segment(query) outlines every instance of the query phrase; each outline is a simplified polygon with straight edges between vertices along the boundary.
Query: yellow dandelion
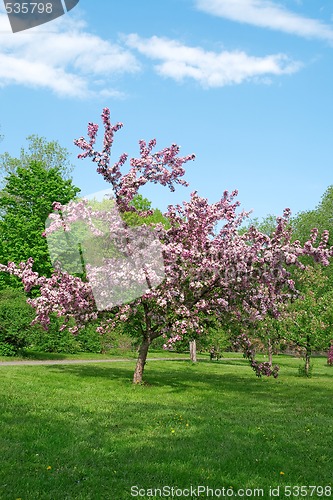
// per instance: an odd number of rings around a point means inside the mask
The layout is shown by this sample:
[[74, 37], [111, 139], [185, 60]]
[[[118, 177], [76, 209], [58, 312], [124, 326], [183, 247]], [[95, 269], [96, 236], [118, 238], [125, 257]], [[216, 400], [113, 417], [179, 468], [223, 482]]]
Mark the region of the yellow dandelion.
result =
[[48, 465], [47, 470], [51, 470], [52, 468], [53, 467], [49, 466]]
[[280, 473], [281, 477], [282, 476], [285, 474], [282, 470]]
[[172, 428], [171, 433], [175, 433], [175, 430], [173, 429]]

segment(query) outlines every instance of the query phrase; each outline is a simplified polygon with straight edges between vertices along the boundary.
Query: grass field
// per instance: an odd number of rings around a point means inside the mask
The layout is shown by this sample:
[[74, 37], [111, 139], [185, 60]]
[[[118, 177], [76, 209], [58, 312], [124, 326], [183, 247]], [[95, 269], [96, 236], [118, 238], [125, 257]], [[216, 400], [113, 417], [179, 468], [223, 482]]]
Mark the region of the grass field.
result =
[[[29, 349], [25, 349], [20, 355], [14, 356], [0, 356], [0, 362], [34, 360], [76, 360], [107, 359], [131, 359], [136, 360], [138, 353], [134, 350], [111, 349], [107, 354], [100, 354], [84, 352], [81, 352], [74, 354], [54, 353], [37, 351]], [[177, 359], [182, 358], [189, 358], [189, 353], [181, 354], [181, 355], [176, 352], [156, 350], [150, 349], [150, 357], [159, 358], [173, 358]], [[208, 353], [202, 355], [198, 354], [198, 359], [207, 359]], [[234, 356], [234, 353], [226, 353], [225, 356], [229, 357]]]
[[[0, 411], [1, 418], [0, 435], [0, 500], [47, 500], [126, 500], [131, 498], [131, 486], [145, 489], [165, 486], [187, 488], [202, 485], [215, 489], [230, 488], [234, 490], [249, 488], [246, 497], [270, 499], [269, 489], [280, 487], [279, 498], [286, 498], [285, 486], [333, 486], [333, 368], [327, 366], [324, 358], [315, 359], [312, 379], [298, 377], [299, 359], [280, 357], [281, 372], [278, 379], [257, 379], [245, 361], [225, 358], [218, 362], [201, 361], [194, 366], [188, 361], [148, 361], [145, 374], [146, 386], [131, 385], [134, 362], [76, 365], [0, 367], [1, 386]], [[321, 496], [321, 489], [297, 498], [331, 498], [328, 488]], [[142, 492], [137, 498], [158, 498]], [[165, 495], [161, 498], [186, 498]]]

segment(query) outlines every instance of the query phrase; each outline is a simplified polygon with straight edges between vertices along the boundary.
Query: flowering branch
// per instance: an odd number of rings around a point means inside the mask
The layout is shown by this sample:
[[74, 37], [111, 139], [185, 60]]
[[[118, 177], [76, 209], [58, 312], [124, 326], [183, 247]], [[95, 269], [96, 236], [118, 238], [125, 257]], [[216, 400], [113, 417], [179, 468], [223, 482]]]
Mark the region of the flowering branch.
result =
[[127, 174], [122, 174], [121, 169], [127, 161], [128, 157], [127, 153], [122, 154], [117, 162], [111, 165], [111, 151], [115, 133], [123, 127], [122, 122], [112, 125], [110, 119], [110, 109], [104, 108], [101, 116], [104, 126], [104, 138], [102, 151], [97, 151], [94, 147], [99, 127], [97, 124], [89, 123], [88, 128], [88, 133], [89, 141], [82, 137], [74, 141], [74, 144], [85, 152], [77, 157], [82, 158], [91, 157], [93, 162], [97, 163], [97, 172], [101, 174], [106, 182], [111, 183], [116, 197], [118, 209], [122, 212], [137, 211], [130, 203], [140, 187], [144, 185], [148, 182], [158, 183], [164, 186], [168, 186], [171, 191], [175, 190], [174, 184], [180, 184], [188, 187], [188, 182], [180, 178], [186, 174], [183, 165], [189, 161], [194, 160], [195, 155], [189, 155], [182, 157], [178, 156], [180, 149], [176, 144], [174, 144], [157, 152], [153, 153], [156, 143], [156, 139], [152, 139], [148, 144], [143, 140], [139, 140], [140, 150], [140, 158], [132, 158], [130, 161], [131, 168]]

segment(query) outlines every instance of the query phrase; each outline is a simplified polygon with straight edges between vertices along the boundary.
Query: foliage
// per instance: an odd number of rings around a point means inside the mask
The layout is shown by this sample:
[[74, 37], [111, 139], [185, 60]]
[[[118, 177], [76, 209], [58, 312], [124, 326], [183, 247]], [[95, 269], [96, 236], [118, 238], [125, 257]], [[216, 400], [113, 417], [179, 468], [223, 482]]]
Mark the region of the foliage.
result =
[[86, 325], [85, 328], [80, 330], [75, 337], [80, 346], [80, 351], [85, 352], [105, 353], [114, 352], [126, 352], [135, 349], [135, 341], [132, 335], [130, 335], [121, 327], [124, 325], [118, 325], [118, 327], [107, 331], [99, 332], [100, 321], [96, 322], [92, 322]]
[[196, 339], [196, 350], [202, 352], [208, 352], [212, 349], [218, 353], [222, 353], [232, 347], [232, 342], [230, 329], [217, 321], [215, 317], [207, 316], [201, 320], [203, 325], [204, 335], [192, 334], [187, 334], [183, 335], [182, 339], [178, 341], [171, 346], [165, 344], [165, 339], [162, 337], [159, 344], [155, 343], [154, 345], [158, 345], [167, 349], [171, 349], [177, 352], [185, 352], [189, 350], [189, 341]]
[[249, 331], [252, 337], [258, 339], [263, 345], [265, 349], [268, 353], [271, 356], [274, 351], [283, 349], [284, 347], [283, 337], [281, 333], [281, 317], [272, 317], [271, 315], [267, 315], [266, 317], [250, 326]]
[[310, 267], [299, 275], [298, 280], [298, 285], [301, 295], [284, 310], [281, 320], [281, 334], [285, 340], [291, 342], [303, 350], [305, 361], [304, 372], [308, 377], [310, 373], [310, 359], [313, 352], [322, 350], [326, 351], [329, 347], [332, 335], [333, 317], [332, 292], [326, 292], [326, 283], [328, 279], [318, 266], [314, 268]]
[[298, 213], [292, 220], [293, 230], [295, 239], [299, 239], [301, 242], [305, 242], [311, 228], [316, 227], [321, 234], [324, 230], [328, 230], [330, 234], [328, 241], [329, 245], [333, 245], [333, 221], [332, 217], [333, 209], [333, 185], [330, 185], [323, 195], [321, 201], [315, 209]]
[[[133, 349], [133, 338], [127, 335], [122, 331], [119, 328], [102, 334], [98, 332], [98, 328], [99, 322], [90, 322], [74, 336], [67, 328], [62, 328], [63, 324], [63, 320], [51, 314], [50, 323], [47, 331], [41, 328], [38, 324], [31, 328], [31, 332], [28, 338], [28, 342], [29, 348], [36, 350], [40, 352], [69, 354], [84, 353], [96, 353], [123, 352]], [[35, 317], [33, 314], [31, 320]]]
[[304, 364], [298, 367], [298, 373], [300, 377], [312, 378], [313, 368], [313, 364], [311, 363], [308, 367], [305, 365]]
[[[271, 236], [274, 232], [276, 227], [276, 216], [270, 214], [265, 217], [260, 220], [260, 219], [256, 218], [252, 218], [243, 225], [240, 230], [240, 234], [244, 234], [245, 233], [253, 226], [257, 228], [260, 232], [266, 234], [267, 236]], [[308, 234], [312, 228], [312, 226], [309, 231]]]
[[[11, 356], [15, 355], [22, 348], [29, 345], [33, 329], [30, 324], [34, 318], [34, 311], [26, 302], [26, 294], [19, 290], [5, 289], [0, 291], [0, 355]], [[36, 328], [41, 331], [43, 330], [37, 326]]]
[[75, 337], [67, 329], [61, 330], [61, 328], [63, 321], [61, 318], [57, 318], [55, 315], [51, 315], [49, 327], [47, 332], [43, 329], [34, 329], [30, 339], [30, 347], [31, 347], [40, 351], [54, 353], [64, 353], [73, 354], [80, 351], [80, 345]]
[[0, 262], [5, 264], [10, 261], [17, 264], [31, 257], [34, 259], [34, 270], [45, 276], [50, 276], [52, 269], [49, 257], [46, 239], [42, 235], [45, 229], [45, 222], [52, 209], [54, 200], [65, 204], [78, 194], [79, 189], [74, 187], [71, 180], [63, 180], [61, 170], [57, 168], [50, 168], [46, 169], [42, 163], [33, 161], [23, 167], [18, 166], [15, 171], [6, 177], [6, 185], [0, 193], [0, 210], [2, 214], [0, 221]]
[[13, 157], [7, 152], [0, 155], [0, 171], [3, 176], [17, 173], [17, 168], [27, 168], [32, 163], [36, 162], [42, 165], [47, 170], [57, 169], [63, 179], [70, 179], [70, 174], [74, 167], [70, 162], [70, 155], [67, 149], [63, 147], [56, 141], [47, 141], [46, 138], [33, 134], [27, 137], [28, 145], [28, 149], [21, 148], [19, 157]]
[[[332, 217], [333, 209], [333, 185], [330, 185], [323, 195], [320, 202], [315, 209], [298, 213], [292, 220], [294, 239], [299, 239], [303, 244], [311, 227], [316, 227], [320, 235], [326, 230], [329, 232], [328, 245], [333, 245], [333, 221]], [[326, 284], [326, 289], [329, 290], [333, 288], [333, 263], [325, 269], [325, 274], [329, 279]], [[304, 258], [303, 262], [308, 265], [312, 265], [311, 259]]]
[[[32, 259], [19, 268], [12, 266], [2, 268], [21, 278], [27, 290], [39, 285], [41, 296], [29, 302], [36, 308], [36, 319], [47, 328], [50, 315], [56, 313], [65, 317], [65, 321], [75, 319], [77, 330], [99, 315], [93, 291], [101, 278], [119, 286], [129, 294], [134, 283], [144, 287], [145, 291], [140, 297], [110, 304], [110, 318], [105, 317], [104, 327], [99, 327], [99, 331], [112, 329], [118, 324], [126, 323], [134, 335], [142, 339], [133, 381], [140, 384], [149, 347], [153, 340], [163, 335], [167, 336], [167, 343], [171, 345], [187, 336], [204, 334], [204, 317], [211, 315], [221, 322], [232, 315], [239, 320], [257, 321], [268, 314], [274, 317], [280, 313], [281, 305], [289, 301], [297, 292], [287, 267], [305, 269], [299, 259], [303, 256], [309, 256], [321, 265], [328, 265], [333, 249], [327, 247], [328, 233], [324, 232], [318, 243], [318, 232], [314, 229], [304, 245], [292, 240], [289, 208], [277, 219], [274, 231], [268, 236], [252, 226], [243, 235], [238, 232], [248, 214], [236, 212], [240, 203], [234, 200], [238, 192], [225, 192], [219, 201], [211, 205], [194, 191], [189, 201], [177, 206], [169, 206], [165, 216], [171, 226], [167, 229], [161, 224], [150, 226], [142, 225], [133, 244], [136, 251], [140, 252], [144, 263], [135, 276], [128, 272], [128, 260], [120, 258], [115, 269], [114, 255], [110, 254], [101, 267], [100, 263], [90, 266], [89, 284], [58, 269], [48, 280], [32, 273]], [[109, 109], [104, 109], [102, 115], [105, 131], [102, 151], [94, 150], [98, 126], [92, 123], [88, 124], [88, 140], [81, 138], [75, 142], [83, 151], [81, 158], [90, 157], [97, 166], [97, 170], [107, 182], [111, 183], [115, 194], [115, 211], [96, 213], [84, 202], [70, 204], [67, 208], [66, 233], [75, 221], [85, 221], [96, 238], [96, 245], [105, 245], [105, 235], [93, 221], [98, 220], [109, 228], [109, 239], [115, 234], [119, 241], [130, 241], [131, 230], [117, 214], [132, 212], [143, 218], [149, 214], [147, 210], [138, 212], [132, 202], [140, 187], [148, 182], [159, 183], [174, 190], [176, 184], [186, 185], [184, 164], [193, 159], [193, 155], [178, 157], [179, 147], [175, 145], [155, 152], [156, 141], [140, 141], [140, 157], [131, 159], [129, 172], [122, 175], [121, 170], [127, 159], [125, 154], [113, 165], [109, 164], [114, 135], [123, 124], [111, 125]], [[144, 239], [153, 234], [162, 247], [165, 278], [154, 285], [157, 272], [151, 248], [146, 249]], [[63, 206], [57, 202], [47, 234], [64, 230]], [[259, 365], [257, 369], [266, 375], [266, 367]], [[218, 224], [222, 227], [219, 232], [214, 232]]]
[[[146, 198], [139, 194], [136, 194], [129, 205], [135, 208], [137, 212], [125, 212], [122, 214], [122, 218], [126, 224], [130, 227], [136, 227], [145, 224], [150, 225], [154, 225], [160, 223], [164, 226], [165, 229], [169, 229], [170, 225], [169, 221], [167, 217], [163, 216], [162, 212], [158, 209], [152, 209], [150, 201]], [[143, 213], [148, 215], [139, 215]]]

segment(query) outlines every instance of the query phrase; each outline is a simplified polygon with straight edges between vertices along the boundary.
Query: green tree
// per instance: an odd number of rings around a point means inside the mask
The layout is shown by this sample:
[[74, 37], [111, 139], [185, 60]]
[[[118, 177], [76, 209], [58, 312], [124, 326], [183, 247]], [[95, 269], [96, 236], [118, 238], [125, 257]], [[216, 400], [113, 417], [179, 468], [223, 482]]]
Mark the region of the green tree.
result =
[[259, 231], [270, 236], [274, 231], [276, 227], [276, 218], [278, 218], [274, 215], [270, 214], [260, 219], [256, 217], [248, 220], [247, 223], [242, 226], [240, 230], [240, 234], [243, 234], [248, 231], [251, 226], [252, 226], [256, 227]]
[[134, 208], [140, 212], [152, 211], [152, 215], [141, 216], [135, 212], [127, 212], [122, 214], [122, 218], [128, 226], [138, 226], [143, 224], [152, 225], [160, 223], [167, 229], [170, 229], [170, 224], [167, 218], [163, 216], [162, 212], [158, 209], [152, 209], [151, 202], [146, 198], [139, 194], [134, 196], [131, 204]]
[[330, 185], [323, 195], [320, 202], [315, 209], [298, 213], [292, 220], [294, 239], [298, 239], [302, 242], [305, 242], [311, 229], [316, 226], [320, 234], [325, 230], [329, 230], [330, 233], [328, 245], [333, 245], [333, 185]]
[[[41, 163], [46, 170], [57, 168], [64, 179], [70, 179], [70, 174], [74, 168], [70, 161], [70, 155], [67, 149], [63, 147], [56, 141], [47, 141], [46, 138], [35, 135], [31, 135], [27, 137], [28, 145], [27, 149], [21, 148], [19, 157], [13, 157], [7, 152], [0, 155], [0, 168], [2, 183], [3, 184], [5, 176], [16, 172], [19, 167], [23, 167], [25, 168], [33, 161]], [[0, 140], [3, 138], [0, 135]]]
[[6, 185], [0, 193], [0, 263], [7, 264], [10, 260], [18, 264], [32, 256], [34, 260], [34, 269], [42, 275], [49, 276], [51, 272], [51, 268], [46, 239], [41, 235], [45, 229], [45, 222], [52, 209], [52, 204], [56, 201], [65, 204], [77, 196], [80, 190], [72, 184], [72, 181], [63, 179], [61, 171], [58, 167], [46, 168], [42, 162], [32, 161], [28, 164], [17, 168], [5, 178]]
[[310, 366], [312, 352], [321, 350], [328, 351], [332, 338], [333, 316], [333, 309], [332, 302], [333, 294], [331, 290], [327, 291], [326, 283], [328, 279], [318, 265], [315, 268], [309, 266], [299, 277], [298, 288], [301, 292], [301, 296], [292, 303], [288, 305], [280, 320], [281, 327], [280, 331], [283, 338], [301, 348], [304, 352], [304, 375], [309, 376], [311, 371]]
[[[329, 231], [328, 245], [333, 246], [333, 185], [330, 185], [323, 195], [320, 202], [315, 209], [298, 213], [292, 220], [293, 232], [293, 240], [300, 240], [302, 244], [306, 241], [307, 237], [306, 235], [310, 233], [311, 228], [317, 228], [320, 236], [325, 230]], [[325, 284], [325, 291], [327, 292], [333, 289], [333, 265], [332, 262], [323, 271], [328, 278]], [[313, 266], [313, 261], [307, 257], [303, 257], [302, 260], [304, 264]], [[316, 286], [315, 281], [312, 286]]]

